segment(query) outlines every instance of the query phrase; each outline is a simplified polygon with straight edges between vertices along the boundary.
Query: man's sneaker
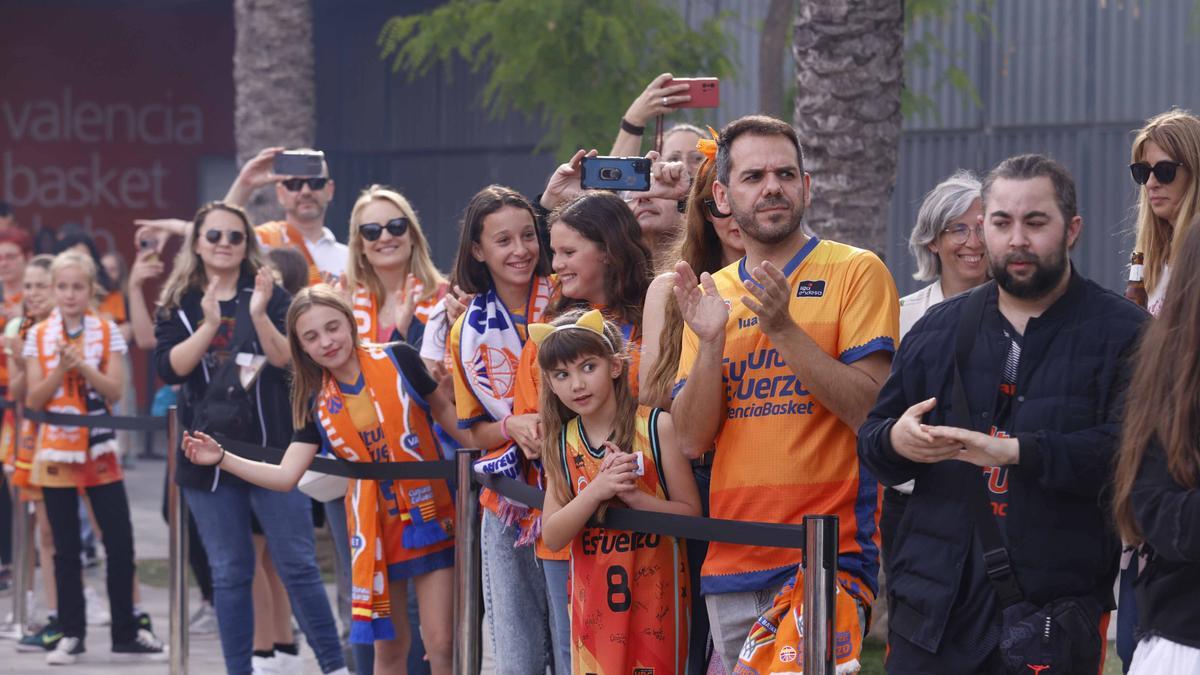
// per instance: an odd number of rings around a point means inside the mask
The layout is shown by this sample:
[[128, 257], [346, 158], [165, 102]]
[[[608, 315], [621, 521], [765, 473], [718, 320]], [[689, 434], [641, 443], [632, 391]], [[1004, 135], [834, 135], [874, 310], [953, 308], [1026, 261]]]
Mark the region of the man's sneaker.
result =
[[53, 650], [63, 635], [60, 630], [56, 618], [51, 618], [42, 628], [35, 633], [26, 635], [20, 639], [16, 647], [18, 652], [40, 652]]
[[64, 636], [57, 643], [54, 649], [46, 655], [46, 663], [49, 665], [71, 665], [76, 663], [78, 656], [86, 651], [82, 638]]
[[189, 633], [193, 635], [209, 635], [217, 633], [218, 629], [216, 614], [212, 605], [208, 603], [202, 603], [201, 607], [194, 613], [189, 622]]
[[149, 614], [145, 612], [142, 612], [135, 615], [135, 620], [138, 628], [147, 630], [153, 635], [153, 630], [151, 618]]
[[167, 660], [167, 655], [163, 645], [152, 632], [143, 628], [139, 628], [134, 640], [123, 643], [114, 643], [112, 647], [112, 653], [119, 654], [144, 657], [144, 660], [159, 662]]

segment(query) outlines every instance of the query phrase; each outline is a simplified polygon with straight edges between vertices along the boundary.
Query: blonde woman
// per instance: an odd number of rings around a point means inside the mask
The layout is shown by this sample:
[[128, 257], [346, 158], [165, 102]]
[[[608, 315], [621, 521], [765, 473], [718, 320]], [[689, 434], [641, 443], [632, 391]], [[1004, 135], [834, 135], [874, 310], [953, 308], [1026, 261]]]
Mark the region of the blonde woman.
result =
[[1161, 310], [1171, 269], [1171, 264], [1193, 218], [1200, 213], [1200, 118], [1185, 110], [1173, 109], [1151, 118], [1136, 134], [1131, 149], [1131, 177], [1139, 185], [1135, 249], [1144, 253], [1144, 280], [1148, 294], [1147, 309], [1156, 316]]
[[364, 340], [383, 343], [402, 339], [419, 350], [426, 321], [438, 300], [445, 295], [449, 284], [433, 264], [428, 244], [415, 211], [405, 197], [393, 189], [379, 185], [372, 185], [363, 191], [353, 207], [350, 218], [348, 282], [358, 333]]

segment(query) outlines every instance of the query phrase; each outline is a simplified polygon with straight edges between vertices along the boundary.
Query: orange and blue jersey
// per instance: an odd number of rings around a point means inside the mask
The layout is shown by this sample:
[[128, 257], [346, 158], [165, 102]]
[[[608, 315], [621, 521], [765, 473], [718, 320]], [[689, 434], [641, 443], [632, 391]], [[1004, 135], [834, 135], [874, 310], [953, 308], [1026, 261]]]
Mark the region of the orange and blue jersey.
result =
[[[856, 456], [856, 432], [814, 397], [759, 328], [757, 315], [742, 303], [745, 281], [752, 280], [744, 259], [719, 271], [712, 279], [729, 308], [722, 372], [725, 391], [721, 425], [716, 435], [709, 510], [713, 518], [799, 524], [806, 513], [839, 515], [839, 569], [848, 571], [876, 590], [879, 556], [877, 522], [879, 494], [877, 481]], [[876, 352], [893, 353], [898, 339], [898, 295], [889, 271], [873, 253], [816, 237], [809, 239], [782, 270], [792, 290], [790, 312], [793, 320], [824, 352], [848, 365]], [[777, 586], [794, 573], [800, 553], [793, 549], [758, 547], [711, 542], [701, 573], [702, 593], [746, 592]], [[696, 335], [685, 327], [676, 393], [683, 387], [694, 362], [698, 347]]]
[[[681, 674], [688, 672], [688, 635], [691, 603], [688, 586], [687, 560], [682, 541], [673, 537], [614, 530], [603, 527], [585, 526], [570, 544], [570, 600], [572, 672], [605, 675], [627, 675], [631, 673]], [[591, 445], [577, 416], [564, 427], [559, 443], [563, 474], [567, 477], [572, 498], [597, 476], [606, 450]], [[637, 489], [661, 499], [670, 500], [658, 442], [658, 409], [638, 407], [632, 453], [641, 453], [645, 472], [637, 479]]]

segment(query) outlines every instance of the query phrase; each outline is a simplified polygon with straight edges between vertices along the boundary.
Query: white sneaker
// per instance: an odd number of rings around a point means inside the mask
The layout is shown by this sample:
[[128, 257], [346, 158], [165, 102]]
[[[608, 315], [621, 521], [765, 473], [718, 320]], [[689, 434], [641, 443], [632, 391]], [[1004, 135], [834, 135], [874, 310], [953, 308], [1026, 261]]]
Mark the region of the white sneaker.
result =
[[277, 675], [281, 672], [278, 668], [277, 657], [268, 657], [252, 656], [252, 675]]
[[278, 651], [276, 651], [274, 658], [276, 672], [282, 674], [295, 673], [299, 673], [303, 671], [303, 658], [299, 655], [294, 655]]
[[46, 656], [46, 663], [49, 665], [72, 665], [76, 663], [78, 656], [86, 651], [84, 644], [81, 638], [64, 636], [58, 642], [54, 650], [50, 651]]
[[193, 635], [210, 635], [218, 632], [218, 625], [215, 610], [211, 604], [206, 603], [202, 603], [201, 607], [194, 613], [189, 622], [189, 633]]
[[84, 592], [86, 611], [86, 623], [90, 626], [108, 626], [111, 622], [111, 615], [105, 602], [101, 600], [99, 596], [94, 589], [85, 585]]

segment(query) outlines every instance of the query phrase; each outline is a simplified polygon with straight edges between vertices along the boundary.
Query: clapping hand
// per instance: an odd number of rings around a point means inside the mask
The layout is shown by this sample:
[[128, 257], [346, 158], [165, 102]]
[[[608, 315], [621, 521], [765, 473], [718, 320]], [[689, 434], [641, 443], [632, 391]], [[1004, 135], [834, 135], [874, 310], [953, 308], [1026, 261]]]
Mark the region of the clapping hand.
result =
[[722, 339], [729, 314], [729, 309], [725, 301], [718, 292], [710, 273], [704, 272], [698, 280], [688, 263], [681, 261], [676, 264], [674, 294], [684, 320], [701, 341]]
[[269, 301], [273, 293], [275, 279], [270, 269], [263, 267], [258, 270], [255, 279], [254, 289], [250, 299], [249, 312], [252, 317], [260, 317], [265, 315]]
[[921, 422], [922, 417], [936, 407], [937, 398], [931, 398], [909, 407], [893, 425], [890, 431], [890, 441], [896, 453], [905, 458], [918, 463], [934, 463], [949, 459], [959, 459], [963, 445], [959, 442], [930, 434], [931, 428]]
[[790, 304], [792, 296], [792, 289], [787, 279], [775, 265], [768, 261], [764, 261], [755, 267], [751, 272], [752, 279], [743, 282], [744, 287], [753, 297], [743, 296], [741, 301], [758, 316], [760, 329], [770, 337], [782, 330], [795, 325], [790, 314]]
[[402, 336], [406, 335], [417, 307], [419, 298], [423, 292], [423, 286], [414, 274], [408, 274], [402, 287], [394, 291], [395, 323], [395, 328]]
[[224, 450], [213, 438], [202, 432], [197, 431], [193, 432], [185, 432], [182, 441], [182, 449], [188, 460], [194, 464], [207, 466], [218, 464], [224, 456]]

